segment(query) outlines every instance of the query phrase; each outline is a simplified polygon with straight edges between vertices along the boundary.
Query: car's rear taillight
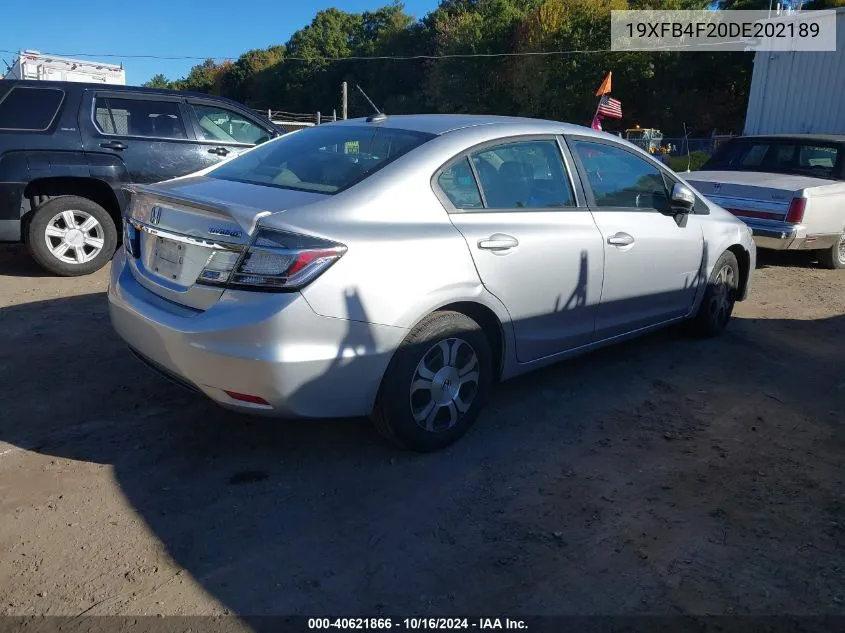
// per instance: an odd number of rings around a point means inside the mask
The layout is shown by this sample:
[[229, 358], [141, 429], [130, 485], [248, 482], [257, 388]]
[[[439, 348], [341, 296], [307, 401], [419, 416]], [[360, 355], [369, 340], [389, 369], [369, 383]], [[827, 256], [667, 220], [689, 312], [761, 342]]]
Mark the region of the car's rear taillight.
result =
[[123, 243], [126, 253], [131, 257], [138, 258], [140, 254], [140, 242], [139, 235], [137, 230], [130, 221], [123, 219]]
[[806, 198], [793, 198], [789, 206], [785, 221], [789, 223], [797, 224], [803, 221], [806, 205]]
[[262, 228], [244, 253], [219, 250], [211, 255], [196, 282], [211, 285], [223, 285], [227, 287], [260, 290], [287, 291], [298, 290], [314, 280], [342, 256], [347, 251], [344, 245], [314, 237]]

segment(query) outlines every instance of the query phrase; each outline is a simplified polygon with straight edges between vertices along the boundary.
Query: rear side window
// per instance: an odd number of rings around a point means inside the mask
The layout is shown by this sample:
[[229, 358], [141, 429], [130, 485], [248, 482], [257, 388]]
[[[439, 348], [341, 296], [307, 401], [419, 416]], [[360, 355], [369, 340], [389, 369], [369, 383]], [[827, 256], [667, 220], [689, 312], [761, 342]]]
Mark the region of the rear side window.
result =
[[42, 131], [46, 130], [50, 127], [58, 112], [64, 97], [64, 92], [58, 89], [50, 88], [33, 88], [16, 86], [11, 89], [0, 102], [0, 129], [11, 130]]
[[186, 139], [187, 137], [179, 106], [177, 102], [148, 100], [96, 97], [95, 102], [95, 123], [100, 132], [113, 135], [173, 139]]
[[455, 207], [459, 209], [468, 209], [483, 208], [482, 200], [474, 176], [470, 167], [469, 160], [465, 158], [455, 163], [443, 171], [438, 179], [439, 186]]
[[434, 137], [434, 135], [412, 131], [378, 126], [327, 125], [295, 132], [263, 145], [223, 164], [209, 173], [209, 177], [287, 189], [330, 194], [336, 193], [363, 180], [396, 159]]
[[574, 198], [557, 143], [554, 139], [511, 142], [473, 153], [471, 157], [487, 202], [487, 209], [538, 209], [575, 206]]

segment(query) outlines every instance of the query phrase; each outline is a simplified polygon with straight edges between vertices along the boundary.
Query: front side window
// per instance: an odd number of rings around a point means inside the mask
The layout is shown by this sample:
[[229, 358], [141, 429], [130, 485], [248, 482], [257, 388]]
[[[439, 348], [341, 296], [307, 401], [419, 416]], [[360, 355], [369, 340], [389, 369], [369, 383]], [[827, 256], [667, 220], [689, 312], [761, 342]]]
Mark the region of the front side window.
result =
[[251, 150], [211, 171], [209, 177], [261, 185], [313, 192], [332, 194], [360, 182], [386, 165], [434, 137], [430, 134], [375, 125], [326, 125], [291, 133]]
[[255, 145], [268, 140], [269, 136], [267, 131], [241, 115], [229, 110], [214, 106], [194, 104], [192, 106], [200, 126], [202, 138], [209, 141]]
[[596, 207], [616, 207], [649, 210], [667, 211], [669, 207], [669, 199], [664, 179], [661, 171], [646, 160], [624, 149], [600, 143], [575, 140], [573, 146], [586, 174]]
[[95, 102], [95, 119], [97, 127], [102, 133], [116, 135], [171, 139], [186, 139], [185, 125], [177, 102], [96, 97]]
[[11, 130], [42, 131], [48, 129], [56, 116], [65, 94], [62, 90], [50, 88], [34, 88], [15, 86], [0, 101], [0, 129]]
[[557, 142], [552, 139], [510, 142], [473, 153], [471, 158], [487, 203], [487, 209], [543, 209], [575, 206], [574, 197]]

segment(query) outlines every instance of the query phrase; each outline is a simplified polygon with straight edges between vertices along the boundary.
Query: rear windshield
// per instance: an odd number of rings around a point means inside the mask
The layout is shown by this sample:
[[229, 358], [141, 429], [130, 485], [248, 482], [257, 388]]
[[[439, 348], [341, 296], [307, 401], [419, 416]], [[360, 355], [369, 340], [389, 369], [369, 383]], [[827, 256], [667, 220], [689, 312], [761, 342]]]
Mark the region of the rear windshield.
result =
[[37, 88], [14, 86], [0, 101], [0, 129], [9, 130], [43, 131], [49, 128], [57, 114], [64, 97], [64, 91], [53, 88]]
[[803, 175], [836, 180], [843, 152], [839, 146], [811, 141], [802, 141], [784, 140], [770, 141], [753, 139], [745, 141], [733, 141], [726, 144], [700, 168], [704, 170], [755, 171]]
[[222, 165], [207, 175], [214, 178], [312, 192], [334, 194], [359, 182], [394, 160], [430, 139], [433, 135], [375, 125], [350, 126], [344, 125], [330, 125], [295, 132], [268, 143]]

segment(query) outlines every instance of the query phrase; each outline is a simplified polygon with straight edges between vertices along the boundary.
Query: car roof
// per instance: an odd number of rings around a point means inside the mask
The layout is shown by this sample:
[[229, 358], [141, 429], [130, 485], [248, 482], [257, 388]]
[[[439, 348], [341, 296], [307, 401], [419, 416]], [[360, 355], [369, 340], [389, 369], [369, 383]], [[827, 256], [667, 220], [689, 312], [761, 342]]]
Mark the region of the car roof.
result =
[[805, 142], [810, 141], [845, 143], [845, 135], [823, 134], [773, 134], [769, 135], [755, 135], [739, 137], [733, 140], [751, 141], [780, 140], [793, 140]]
[[11, 79], [13, 80], [3, 80], [1, 86], [7, 83], [29, 87], [58, 88], [68, 91], [72, 90], [93, 89], [112, 92], [126, 91], [135, 93], [202, 98], [223, 101], [248, 109], [245, 105], [225, 97], [192, 91], [185, 91], [161, 88], [151, 88], [140, 86], [69, 81], [29, 80]]
[[452, 114], [413, 114], [409, 115], [387, 115], [386, 119], [370, 122], [365, 117], [336, 122], [331, 125], [377, 125], [383, 127], [420, 132], [436, 135], [440, 135], [467, 128], [481, 126], [494, 126], [500, 128], [512, 128], [524, 133], [534, 131], [548, 134], [551, 130], [561, 134], [595, 134], [594, 130], [586, 127], [555, 121], [521, 117], [488, 115]]

